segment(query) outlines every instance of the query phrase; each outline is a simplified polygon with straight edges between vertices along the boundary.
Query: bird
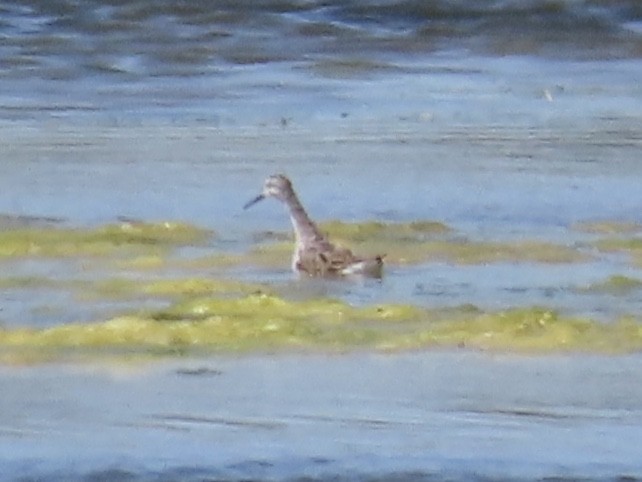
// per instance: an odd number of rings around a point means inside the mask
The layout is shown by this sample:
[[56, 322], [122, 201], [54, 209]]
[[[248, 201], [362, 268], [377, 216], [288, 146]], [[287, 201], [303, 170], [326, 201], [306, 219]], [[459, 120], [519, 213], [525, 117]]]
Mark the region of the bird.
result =
[[294, 253], [292, 259], [292, 270], [296, 273], [304, 274], [313, 277], [332, 277], [361, 276], [375, 278], [381, 278], [383, 273], [383, 260], [386, 255], [380, 255], [369, 257], [361, 257], [354, 254], [348, 248], [337, 246], [329, 241], [328, 237], [320, 231], [316, 224], [311, 220], [295, 192], [289, 178], [282, 174], [276, 174], [266, 177], [262, 192], [243, 206], [247, 209], [264, 199], [272, 197], [284, 203], [288, 208], [294, 232], [295, 240]]

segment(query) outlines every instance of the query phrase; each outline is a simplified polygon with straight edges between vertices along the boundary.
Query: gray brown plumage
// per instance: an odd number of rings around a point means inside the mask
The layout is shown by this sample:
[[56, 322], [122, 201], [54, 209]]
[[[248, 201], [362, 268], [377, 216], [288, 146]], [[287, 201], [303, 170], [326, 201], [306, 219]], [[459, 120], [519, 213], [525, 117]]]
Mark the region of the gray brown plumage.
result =
[[283, 202], [288, 207], [293, 227], [295, 238], [295, 247], [292, 262], [292, 269], [296, 272], [301, 272], [311, 276], [322, 276], [320, 277], [355, 275], [374, 277], [381, 277], [383, 268], [383, 256], [367, 257], [360, 257], [353, 254], [350, 249], [334, 246], [310, 218], [296, 195], [291, 182], [285, 175], [271, 175], [265, 181], [262, 193], [245, 205], [244, 210], [268, 197], [273, 197]]

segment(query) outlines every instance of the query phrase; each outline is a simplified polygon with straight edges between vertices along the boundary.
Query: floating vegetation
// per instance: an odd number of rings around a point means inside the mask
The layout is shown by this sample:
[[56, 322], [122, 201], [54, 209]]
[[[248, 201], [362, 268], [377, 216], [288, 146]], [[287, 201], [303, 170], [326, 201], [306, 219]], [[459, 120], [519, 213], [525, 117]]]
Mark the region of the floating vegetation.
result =
[[122, 298], [155, 297], [174, 299], [210, 295], [245, 295], [253, 293], [267, 293], [272, 292], [268, 286], [255, 283], [246, 283], [235, 280], [190, 277], [192, 278], [181, 278], [146, 280], [127, 278], [113, 278], [98, 281], [84, 288], [83, 295], [86, 296], [117, 299]]
[[127, 259], [119, 260], [117, 265], [119, 268], [143, 271], [156, 270], [166, 266], [167, 262], [167, 257], [159, 254], [141, 254]]
[[636, 222], [612, 220], [604, 220], [600, 221], [585, 221], [577, 223], [571, 226], [571, 229], [582, 232], [594, 234], [610, 235], [623, 234], [632, 234], [642, 231], [642, 225]]
[[622, 253], [626, 255], [632, 260], [633, 264], [642, 267], [642, 237], [638, 236], [628, 237], [611, 237], [598, 240], [594, 244], [599, 251], [606, 252]]
[[599, 292], [617, 295], [625, 295], [638, 290], [642, 290], [642, 280], [621, 275], [614, 275], [601, 282], [592, 284], [583, 290], [583, 291], [591, 293]]
[[105, 256], [124, 251], [144, 251], [148, 256], [153, 250], [160, 251], [169, 247], [202, 244], [211, 236], [211, 232], [188, 224], [173, 222], [150, 223], [136, 222], [123, 222], [103, 226], [93, 229], [50, 227], [19, 228], [0, 231], [0, 258], [15, 257], [62, 257], [85, 256]]
[[103, 226], [88, 234], [89, 240], [93, 237], [99, 240], [109, 241], [115, 244], [135, 244], [180, 246], [202, 244], [213, 235], [211, 231], [181, 222], [161, 222], [157, 223], [135, 222], [122, 222]]
[[[636, 317], [608, 323], [565, 315], [545, 308], [525, 308], [489, 313], [471, 305], [440, 309], [429, 309], [409, 304], [375, 304], [357, 307], [336, 299], [320, 298], [294, 301], [277, 296], [280, 288], [231, 279], [229, 268], [264, 267], [288, 270], [293, 247], [288, 233], [270, 233], [259, 236], [261, 242], [245, 253], [229, 253], [198, 249], [176, 250], [185, 246], [206, 246], [214, 233], [188, 224], [123, 222], [90, 229], [67, 228], [63, 223], [19, 222], [0, 232], [0, 258], [7, 269], [0, 286], [21, 302], [28, 298], [45, 300], [27, 309], [44, 319], [79, 319], [87, 314], [86, 305], [73, 314], [74, 307], [52, 304], [54, 311], [41, 315], [48, 307], [47, 290], [66, 290], [84, 302], [97, 302], [98, 308], [90, 313], [116, 313], [103, 307], [112, 302], [123, 315], [102, 321], [60, 324], [47, 328], [14, 327], [25, 320], [10, 319], [16, 310], [6, 310], [6, 327], [0, 327], [0, 361], [22, 363], [74, 357], [160, 356], [209, 353], [304, 350], [345, 351], [360, 349], [390, 351], [439, 347], [541, 353], [565, 351], [583, 352], [624, 353], [642, 350], [642, 326]], [[386, 254], [386, 263], [397, 266], [433, 262], [467, 265], [498, 263], [572, 263], [587, 260], [587, 255], [576, 247], [531, 240], [500, 242], [478, 242], [461, 238], [448, 226], [438, 222], [386, 223], [374, 222], [352, 223], [330, 221], [319, 225], [337, 243], [364, 254]], [[642, 264], [642, 239], [618, 237], [623, 228], [588, 227], [584, 228], [613, 234], [594, 243], [602, 251], [625, 252]], [[614, 276], [581, 290], [587, 293], [628, 294], [642, 289], [642, 280], [623, 276]]]
[[[504, 312], [484, 314], [471, 319], [452, 322], [436, 322], [434, 327], [406, 337], [407, 347], [412, 348], [434, 345], [489, 350], [512, 351], [530, 353], [575, 352], [594, 352], [612, 354], [635, 352], [642, 350], [642, 324], [637, 320], [625, 318], [613, 323], [601, 323], [589, 319], [562, 316], [555, 311], [543, 308], [512, 309]], [[395, 348], [400, 348], [404, 346], [401, 342]]]
[[[342, 246], [358, 249], [363, 255], [372, 255], [385, 254], [387, 263], [402, 265], [439, 261], [466, 265], [504, 262], [559, 263], [569, 263], [586, 261], [588, 256], [573, 247], [538, 241], [494, 242], [478, 242], [456, 238], [452, 239], [447, 235], [453, 232], [447, 225], [433, 221], [423, 221], [407, 223], [382, 223], [378, 222], [344, 223], [337, 220], [319, 224], [320, 229], [329, 235], [331, 240]], [[248, 253], [247, 262], [263, 266], [283, 265], [287, 263], [293, 249], [291, 241], [280, 241], [261, 245]], [[280, 239], [275, 234], [272, 239]]]
[[346, 349], [362, 345], [372, 346], [377, 337], [376, 331], [366, 326], [358, 327], [352, 324], [362, 321], [397, 322], [417, 319], [420, 312], [416, 307], [391, 305], [356, 308], [336, 300], [324, 299], [294, 303], [271, 295], [251, 295], [235, 299], [213, 298], [199, 298], [178, 303], [169, 309], [144, 315], [121, 316], [105, 322], [68, 324], [42, 330], [26, 328], [0, 330], [0, 346], [4, 349], [27, 350], [33, 358], [33, 350], [38, 349], [51, 356], [52, 350], [64, 353], [72, 350], [87, 352], [96, 349], [103, 353], [110, 349], [125, 350], [129, 353], [141, 350], [172, 354], [201, 349], [221, 351], [258, 350], [313, 347]]
[[550, 243], [534, 241], [510, 242], [503, 243], [485, 242], [459, 241], [432, 241], [421, 243], [416, 246], [411, 246], [404, 250], [391, 249], [388, 255], [390, 259], [400, 264], [407, 264], [419, 262], [438, 261], [467, 265], [497, 263], [505, 262], [514, 263], [524, 262], [537, 263], [570, 263], [584, 261], [588, 258], [575, 249]]
[[336, 220], [319, 223], [319, 229], [327, 234], [331, 237], [353, 242], [361, 242], [372, 239], [403, 240], [419, 241], [424, 239], [428, 236], [432, 236], [443, 235], [452, 232], [452, 229], [440, 222], [434, 221], [418, 221], [406, 223], [385, 223], [374, 221], [355, 223], [348, 223]]
[[262, 245], [253, 249], [242, 258], [243, 262], [266, 267], [289, 267], [293, 249], [293, 244], [290, 242], [281, 242]]
[[198, 297], [179, 302], [164, 310], [115, 318], [104, 322], [69, 324], [44, 329], [24, 328], [0, 329], [0, 347], [5, 360], [15, 361], [22, 358], [35, 361], [39, 352], [46, 359], [76, 354], [91, 355], [148, 353], [157, 356], [164, 355], [259, 351], [320, 350], [342, 351], [360, 349], [391, 351], [439, 347], [541, 353], [568, 351], [611, 353], [625, 353], [642, 350], [642, 325], [637, 320], [625, 319], [608, 324], [582, 318], [568, 317], [544, 308], [529, 308], [487, 313], [467, 307], [461, 309], [429, 310], [410, 305], [385, 304], [360, 307], [355, 307], [341, 301], [326, 298], [304, 301], [289, 301], [273, 295], [254, 294], [233, 299], [226, 298]]
[[595, 243], [598, 249], [605, 251], [621, 251], [642, 253], [642, 238], [634, 237], [632, 238], [609, 238], [600, 240]]
[[289, 301], [274, 295], [259, 294], [236, 299], [198, 298], [179, 303], [168, 309], [151, 315], [154, 319], [171, 320], [197, 319], [204, 320], [214, 317], [218, 319], [234, 319], [249, 323], [256, 322], [272, 326], [277, 323], [300, 320], [311, 326], [317, 323], [324, 325], [334, 325], [351, 321], [380, 320], [408, 321], [418, 319], [424, 311], [411, 305], [376, 305], [357, 308], [339, 300], [324, 298], [302, 301]]

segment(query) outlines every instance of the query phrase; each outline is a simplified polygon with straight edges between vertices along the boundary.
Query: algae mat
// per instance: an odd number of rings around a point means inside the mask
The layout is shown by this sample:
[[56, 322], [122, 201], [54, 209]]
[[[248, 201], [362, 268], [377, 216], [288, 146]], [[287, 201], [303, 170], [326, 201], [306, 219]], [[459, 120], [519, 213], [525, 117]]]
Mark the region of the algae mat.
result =
[[518, 309], [495, 313], [481, 313], [470, 307], [438, 311], [406, 305], [381, 305], [354, 307], [338, 300], [322, 299], [297, 302], [270, 295], [262, 294], [231, 299], [221, 298], [195, 298], [177, 303], [166, 310], [145, 314], [123, 316], [102, 322], [90, 323], [72, 323], [45, 329], [20, 328], [0, 330], [0, 344], [3, 348], [2, 362], [35, 362], [75, 356], [190, 355], [225, 352], [314, 350], [319, 351], [346, 351], [358, 349], [393, 351], [442, 347], [529, 353], [576, 352], [624, 353], [642, 350], [642, 325], [634, 319], [624, 319], [608, 324], [566, 316], [542, 308]]
[[[490, 309], [468, 302], [439, 306], [416, 302], [378, 301], [353, 302], [342, 294], [358, 288], [368, 290], [349, 281], [338, 281], [324, 292], [300, 295], [291, 284], [275, 282], [271, 276], [275, 269], [287, 274], [291, 244], [285, 232], [254, 233], [243, 251], [222, 251], [216, 244], [216, 232], [181, 222], [147, 222], [128, 220], [92, 228], [69, 227], [58, 221], [7, 223], [0, 237], [0, 261], [16, 272], [0, 279], [1, 290], [29, 299], [37, 294], [46, 299], [54, 293], [67, 299], [70, 307], [89, 306], [92, 315], [56, 322], [57, 312], [44, 306], [39, 312], [45, 323], [0, 323], [0, 344], [3, 363], [27, 363], [76, 357], [153, 356], [264, 351], [345, 351], [356, 350], [399, 351], [442, 347], [530, 353], [575, 352], [625, 353], [642, 350], [642, 329], [637, 311], [614, 317], [607, 321], [542, 304]], [[319, 226], [339, 243], [366, 251], [386, 251], [395, 280], [414, 267], [446, 262], [455, 270], [474, 265], [485, 266], [548, 265], [573, 266], [616, 254], [633, 261], [638, 250], [637, 228], [632, 223], [587, 223], [570, 228], [590, 238], [580, 243], [563, 245], [535, 240], [483, 241], [465, 239], [451, 227], [435, 221], [345, 223], [332, 220]], [[642, 289], [642, 281], [636, 277], [618, 274], [566, 290], [577, 297], [635, 297]]]

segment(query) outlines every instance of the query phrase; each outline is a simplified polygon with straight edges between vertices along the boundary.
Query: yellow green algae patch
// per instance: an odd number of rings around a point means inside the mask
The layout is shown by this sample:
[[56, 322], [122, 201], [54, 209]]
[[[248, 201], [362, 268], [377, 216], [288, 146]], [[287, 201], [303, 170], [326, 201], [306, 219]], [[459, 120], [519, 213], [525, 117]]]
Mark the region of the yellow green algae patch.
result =
[[[352, 223], [329, 221], [319, 224], [320, 230], [328, 235], [333, 244], [350, 249], [356, 254], [364, 256], [385, 255], [386, 264], [406, 265], [430, 262], [446, 262], [465, 265], [503, 262], [566, 263], [586, 261], [589, 257], [574, 247], [532, 240], [508, 242], [478, 242], [452, 237], [453, 230], [443, 223], [432, 221], [418, 221], [407, 223], [383, 223], [375, 221]], [[274, 268], [289, 266], [294, 247], [291, 234], [283, 232], [260, 232], [254, 238], [260, 243], [245, 253], [218, 253], [184, 261], [181, 266], [192, 269], [222, 269], [246, 265]]]
[[188, 297], [222, 294], [235, 295], [245, 295], [255, 293], [267, 293], [272, 292], [268, 286], [257, 283], [247, 283], [231, 279], [222, 279], [191, 277], [187, 278], [158, 279], [154, 280], [123, 278], [114, 278], [101, 280], [93, 283], [84, 285], [82, 295], [90, 297], [100, 297], [116, 299], [120, 298], [153, 297], [168, 298], [172, 299]]
[[632, 238], [609, 238], [600, 240], [595, 243], [598, 249], [605, 251], [624, 251], [642, 253], [642, 237], [634, 237]]
[[[526, 262], [555, 264], [587, 261], [587, 256], [573, 248], [544, 242], [532, 241], [497, 243], [460, 240], [437, 240], [418, 242], [390, 241], [375, 240], [352, 244], [339, 240], [338, 245], [348, 247], [359, 255], [385, 255], [386, 264], [405, 265], [429, 262], [446, 262], [465, 265], [483, 264], [505, 262], [517, 263]], [[264, 266], [275, 266], [287, 263], [293, 249], [291, 243], [273, 243], [255, 248], [245, 257], [248, 263]]]
[[599, 240], [595, 242], [595, 246], [601, 251], [606, 252], [611, 252], [622, 253], [628, 255], [635, 265], [642, 267], [642, 237], [612, 237]]
[[600, 221], [585, 221], [576, 223], [571, 226], [571, 229], [582, 232], [594, 234], [612, 235], [621, 234], [630, 234], [640, 232], [642, 232], [642, 224], [631, 221], [609, 220], [602, 220]]
[[[346, 223], [338, 221], [319, 223], [320, 230], [328, 235], [331, 241], [340, 246], [349, 248], [358, 255], [385, 255], [386, 262], [390, 264], [403, 265], [438, 261], [466, 265], [504, 262], [567, 263], [586, 261], [589, 257], [575, 248], [541, 241], [529, 240], [506, 242], [478, 242], [452, 237], [452, 229], [445, 224], [434, 221], [419, 221], [407, 223], [382, 223], [373, 221], [358, 223]], [[287, 262], [293, 249], [292, 241], [282, 241], [282, 237], [273, 234], [272, 238], [280, 241], [259, 245], [246, 254], [246, 262], [262, 266], [277, 266]], [[241, 263], [241, 257], [236, 260]]]
[[601, 282], [594, 283], [582, 290], [588, 292], [599, 292], [612, 294], [616, 295], [620, 294], [625, 295], [638, 290], [642, 290], [642, 280], [621, 275], [614, 275]]
[[435, 348], [464, 348], [531, 353], [572, 352], [624, 353], [642, 350], [642, 326], [638, 320], [625, 319], [612, 323], [601, 323], [589, 319], [563, 316], [554, 311], [541, 308], [518, 309], [492, 313], [482, 313], [473, 308], [430, 310], [410, 305], [385, 304], [356, 307], [340, 301], [326, 298], [304, 301], [290, 301], [273, 295], [256, 294], [234, 299], [200, 297], [177, 303], [162, 311], [121, 316], [104, 322], [68, 324], [45, 329], [23, 328], [0, 328], [0, 360], [37, 359], [38, 353], [45, 359], [72, 354], [147, 354], [162, 355], [260, 351], [317, 350], [346, 351], [360, 349], [391, 351]]
[[[363, 255], [372, 255], [385, 254], [389, 261], [397, 262], [402, 254], [410, 254], [420, 246], [425, 239], [442, 236], [453, 231], [451, 228], [441, 222], [426, 220], [403, 223], [386, 223], [375, 221], [370, 221], [350, 223], [335, 220], [318, 223], [319, 230], [327, 235], [332, 242], [340, 246], [352, 249], [355, 253]], [[288, 262], [293, 250], [293, 242], [290, 235], [282, 232], [272, 232], [259, 235], [256, 239], [277, 241], [258, 246], [245, 255], [245, 261], [252, 264], [263, 266], [281, 266]], [[243, 259], [237, 257], [236, 262], [242, 263]], [[417, 261], [423, 261], [422, 257], [417, 257]]]
[[161, 269], [167, 265], [167, 257], [160, 254], [140, 254], [126, 259], [118, 260], [117, 267], [122, 269], [129, 270], [148, 271]]
[[[233, 262], [239, 264], [243, 263], [266, 267], [288, 266], [294, 247], [291, 233], [276, 232], [258, 233], [255, 239], [260, 240], [266, 240], [271, 242], [258, 245], [247, 253], [235, 257]], [[331, 241], [338, 245], [351, 248], [361, 248], [364, 241], [375, 236], [384, 237], [389, 237], [393, 231], [389, 225], [377, 222], [346, 223], [335, 220], [319, 224], [319, 229], [330, 237]]]
[[440, 261], [466, 265], [506, 262], [517, 263], [521, 262], [544, 263], [572, 263], [586, 260], [586, 256], [574, 249], [550, 243], [537, 241], [499, 242], [476, 242], [464, 240], [437, 240], [420, 243], [415, 246], [408, 246], [403, 249], [393, 249], [388, 255], [390, 259], [400, 264], [407, 264], [415, 262]]
[[61, 287], [63, 285], [69, 285], [69, 283], [64, 283], [60, 281], [55, 281], [49, 278], [32, 276], [14, 276], [12, 277], [0, 278], [0, 289], [28, 289], [51, 288]]
[[554, 311], [545, 309], [532, 308], [528, 309], [517, 309], [496, 313], [483, 314], [472, 319], [449, 322], [437, 322], [431, 329], [406, 337], [406, 347], [415, 348], [428, 345], [455, 346], [487, 350], [508, 351], [532, 353], [569, 352], [583, 352], [617, 354], [640, 351], [642, 347], [642, 325], [636, 320], [625, 318], [613, 323], [602, 323], [588, 319], [562, 316]]
[[13, 229], [0, 231], [0, 258], [37, 256], [52, 257], [83, 256], [98, 256], [109, 255], [124, 250], [143, 250], [148, 254], [153, 248], [160, 249], [169, 247], [202, 244], [213, 235], [210, 231], [180, 222], [161, 222], [157, 223], [135, 222], [122, 222], [89, 229], [54, 227], [40, 227]]
[[426, 236], [443, 235], [452, 231], [448, 226], [440, 222], [427, 220], [404, 223], [384, 223], [375, 221], [371, 221], [356, 223], [348, 223], [336, 220], [332, 220], [318, 224], [319, 229], [330, 237], [355, 242], [361, 242], [370, 239], [381, 239], [402, 240], [406, 239], [417, 240], [422, 239]]
[[104, 322], [68, 324], [46, 329], [0, 329], [0, 351], [6, 354], [8, 349], [15, 360], [17, 351], [26, 351], [33, 359], [34, 350], [41, 350], [50, 358], [53, 350], [63, 354], [71, 350], [85, 352], [96, 349], [103, 355], [109, 348], [117, 353], [141, 351], [152, 351], [156, 353], [183, 353], [189, 350], [238, 351], [295, 348], [334, 348], [347, 349], [357, 346], [374, 346], [378, 336], [377, 331], [364, 325], [360, 327], [352, 324], [365, 321], [396, 322], [418, 319], [420, 310], [413, 307], [391, 305], [356, 308], [336, 300], [325, 299], [301, 302], [292, 302], [270, 295], [252, 295], [236, 299], [198, 298], [177, 304], [166, 310], [149, 314], [122, 316]]

